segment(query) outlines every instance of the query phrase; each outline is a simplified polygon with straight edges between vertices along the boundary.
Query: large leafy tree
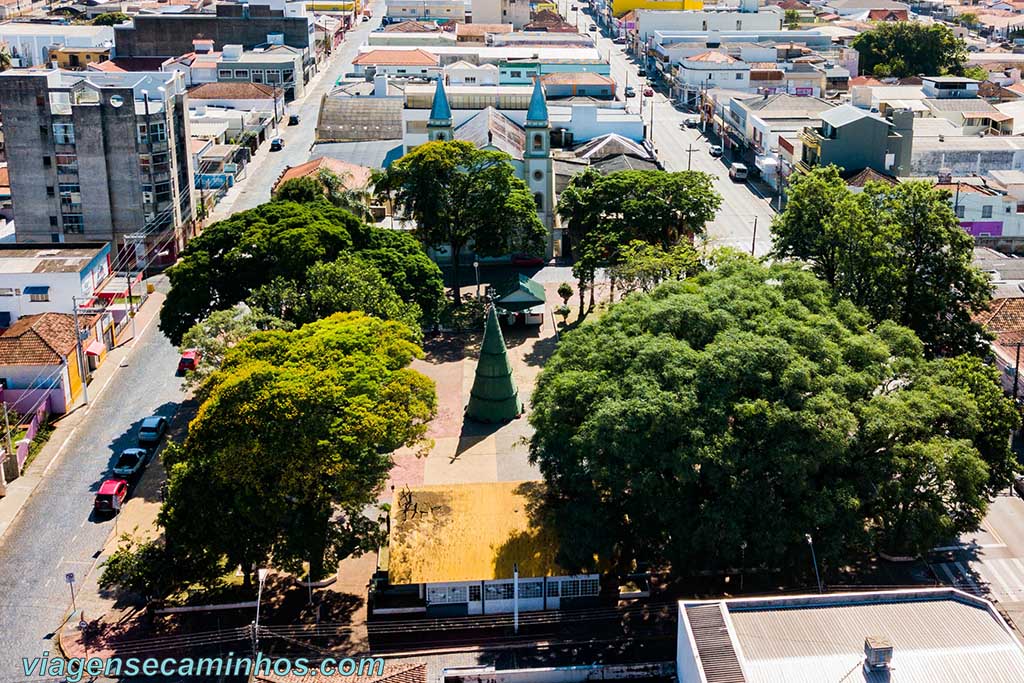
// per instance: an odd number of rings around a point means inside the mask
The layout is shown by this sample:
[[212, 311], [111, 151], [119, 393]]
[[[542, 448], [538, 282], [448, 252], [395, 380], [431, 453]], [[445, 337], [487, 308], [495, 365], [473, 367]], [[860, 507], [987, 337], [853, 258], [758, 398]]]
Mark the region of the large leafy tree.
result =
[[416, 223], [415, 233], [424, 245], [433, 248], [447, 247], [450, 251], [455, 274], [453, 298], [456, 305], [461, 303], [459, 275], [460, 254], [470, 244], [477, 255], [488, 257], [499, 256], [516, 251], [536, 253], [543, 249], [546, 231], [538, 217], [536, 205], [526, 183], [516, 176], [509, 155], [500, 152], [480, 149], [465, 141], [436, 141], [420, 145], [392, 165], [376, 182], [376, 192], [386, 196]]
[[161, 311], [160, 327], [176, 344], [188, 329], [214, 311], [227, 309], [247, 299], [255, 290], [279, 278], [302, 283], [310, 267], [319, 262], [331, 262], [346, 253], [356, 253], [373, 264], [406, 302], [418, 304], [427, 321], [435, 318], [443, 301], [443, 283], [440, 271], [412, 236], [403, 233], [367, 225], [348, 212], [318, 200], [307, 204], [284, 201], [274, 201], [234, 215], [207, 228], [186, 247], [179, 262], [168, 271], [172, 288]]
[[[364, 509], [375, 502], [392, 464], [391, 450], [423, 442], [427, 423], [435, 414], [434, 384], [407, 365], [422, 354], [409, 327], [355, 313], [341, 313], [294, 330], [253, 333], [229, 351], [220, 369], [206, 380], [200, 392], [203, 402], [183, 444], [165, 457], [170, 469], [168, 498], [160, 517], [173, 552], [182, 556], [223, 556], [231, 566], [242, 565], [248, 583], [252, 567], [269, 561], [287, 571], [298, 571], [303, 562], [310, 562], [313, 576], [322, 575], [325, 567], [350, 554], [368, 550], [381, 540], [377, 520], [365, 516]], [[216, 514], [210, 514], [210, 501], [216, 501]]]
[[906, 77], [920, 75], [940, 75], [961, 73], [967, 57], [966, 43], [956, 37], [948, 26], [940, 23], [929, 24], [914, 21], [882, 22], [872, 30], [863, 32], [853, 41], [852, 47], [860, 53], [860, 66], [862, 71], [880, 76]]
[[790, 203], [773, 225], [775, 255], [808, 260], [814, 271], [833, 287], [836, 296], [846, 298], [863, 307], [878, 321], [890, 319], [915, 331], [933, 356], [979, 351], [984, 337], [982, 330], [970, 317], [988, 303], [991, 289], [986, 275], [972, 264], [974, 240], [962, 229], [951, 207], [949, 194], [922, 182], [905, 182], [894, 186], [871, 182], [858, 195], [850, 192], [835, 167], [825, 167], [796, 178], [790, 188]]
[[720, 195], [714, 190], [711, 177], [703, 172], [623, 171], [602, 175], [591, 169], [575, 176], [559, 199], [558, 211], [567, 229], [574, 258], [574, 274], [579, 281], [581, 304], [584, 290], [592, 286], [597, 269], [618, 264], [626, 253], [626, 248], [635, 240], [669, 249], [683, 241], [690, 241], [705, 234], [705, 224], [712, 220], [722, 201]]
[[370, 195], [368, 188], [351, 188], [351, 178], [345, 175], [341, 175], [325, 168], [312, 175], [288, 180], [279, 187], [274, 198], [280, 201], [295, 201], [301, 203], [314, 202], [322, 198], [334, 206], [344, 209], [363, 220], [371, 217], [367, 201]]
[[680, 572], [746, 565], [806, 571], [806, 533], [813, 533], [820, 560], [832, 568], [876, 550], [914, 555], [973, 525], [984, 512], [988, 495], [1004, 483], [1013, 459], [1006, 440], [1017, 419], [988, 370], [972, 357], [927, 362], [915, 334], [888, 321], [872, 329], [872, 320], [847, 301], [835, 301], [826, 285], [797, 264], [762, 265], [745, 256], [717, 255], [712, 270], [687, 280], [667, 282], [648, 295], [631, 296], [595, 322], [567, 334], [541, 376], [533, 397], [531, 458], [541, 467], [548, 493], [542, 509], [561, 537], [561, 561], [567, 569], [592, 569], [601, 561], [628, 571], [639, 561], [668, 564]]
[[233, 308], [214, 312], [188, 330], [183, 336], [180, 350], [195, 349], [201, 353], [201, 360], [195, 370], [190, 372], [186, 382], [191, 386], [197, 386], [220, 367], [228, 351], [253, 332], [277, 329], [292, 329], [291, 323], [258, 310], [252, 310], [242, 305]]

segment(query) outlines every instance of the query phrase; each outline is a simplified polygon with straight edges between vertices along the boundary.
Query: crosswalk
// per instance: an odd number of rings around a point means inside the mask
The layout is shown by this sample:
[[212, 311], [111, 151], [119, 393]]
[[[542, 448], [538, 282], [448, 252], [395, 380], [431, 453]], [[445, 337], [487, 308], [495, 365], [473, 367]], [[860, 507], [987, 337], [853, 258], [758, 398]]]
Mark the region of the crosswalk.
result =
[[1024, 602], [1024, 559], [1011, 558], [1007, 559], [993, 559], [981, 561], [966, 561], [946, 562], [933, 566], [941, 578], [947, 580], [949, 584], [971, 594], [977, 595], [999, 602]]

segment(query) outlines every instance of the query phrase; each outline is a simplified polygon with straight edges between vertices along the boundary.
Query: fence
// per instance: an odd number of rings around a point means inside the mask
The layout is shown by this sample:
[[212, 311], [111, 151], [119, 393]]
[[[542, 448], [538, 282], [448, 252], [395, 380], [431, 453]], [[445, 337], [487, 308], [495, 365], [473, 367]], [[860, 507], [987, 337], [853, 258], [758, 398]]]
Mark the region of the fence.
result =
[[[7, 457], [6, 443], [0, 444], [0, 463], [2, 463], [3, 471], [0, 481], [12, 481], [20, 476], [29, 456], [31, 445], [41, 426], [50, 414], [50, 399], [48, 396], [35, 405], [24, 437], [14, 444], [14, 458]], [[7, 400], [8, 396], [4, 395], [3, 399]], [[3, 392], [8, 395], [11, 392]]]

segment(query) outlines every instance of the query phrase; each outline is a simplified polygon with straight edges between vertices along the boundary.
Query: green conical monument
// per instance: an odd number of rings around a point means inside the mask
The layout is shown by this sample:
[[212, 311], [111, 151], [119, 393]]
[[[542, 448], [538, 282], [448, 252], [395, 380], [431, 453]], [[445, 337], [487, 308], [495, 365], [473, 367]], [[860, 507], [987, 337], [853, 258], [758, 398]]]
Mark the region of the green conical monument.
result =
[[474, 381], [466, 413], [467, 417], [482, 422], [495, 423], [514, 419], [523, 413], [523, 405], [519, 398], [510, 363], [495, 309], [492, 304], [489, 309]]

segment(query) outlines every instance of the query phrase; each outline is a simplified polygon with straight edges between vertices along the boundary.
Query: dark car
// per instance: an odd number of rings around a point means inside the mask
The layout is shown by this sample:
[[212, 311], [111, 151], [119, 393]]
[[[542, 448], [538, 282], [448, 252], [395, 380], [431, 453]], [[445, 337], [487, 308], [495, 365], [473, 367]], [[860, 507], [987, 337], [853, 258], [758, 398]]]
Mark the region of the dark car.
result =
[[589, 32], [597, 32], [598, 30], [597, 26], [595, 25], [591, 25], [588, 29]]
[[167, 431], [168, 425], [166, 418], [159, 416], [152, 416], [144, 419], [138, 431], [138, 443], [142, 446], [151, 446], [156, 445]]
[[129, 479], [139, 473], [144, 467], [146, 463], [148, 453], [146, 449], [142, 448], [130, 448], [122, 451], [119, 456], [117, 461], [114, 466], [113, 473], [117, 476], [124, 479]]
[[291, 126], [298, 125], [300, 122], [300, 116], [297, 114], [292, 114], [289, 117], [288, 125]]
[[1024, 498], [1024, 475], [1018, 474], [1014, 474], [1013, 488], [1015, 492], [1023, 498]]
[[103, 482], [94, 499], [94, 512], [98, 514], [117, 514], [120, 510], [128, 493], [128, 482], [122, 479], [108, 479]]
[[636, 96], [636, 92], [633, 86], [626, 86], [624, 92], [625, 98], [631, 98]]
[[513, 255], [511, 259], [512, 264], [518, 266], [530, 267], [531, 266], [542, 266], [544, 263], [544, 258], [537, 256], [532, 256], [527, 254], [519, 253]]
[[616, 36], [612, 41], [613, 43], [618, 45], [622, 45], [627, 43], [627, 39], [625, 37], [621, 36]]
[[283, 149], [284, 144], [284, 140], [281, 138], [274, 138], [271, 142], [270, 147], [270, 151], [279, 151]]

